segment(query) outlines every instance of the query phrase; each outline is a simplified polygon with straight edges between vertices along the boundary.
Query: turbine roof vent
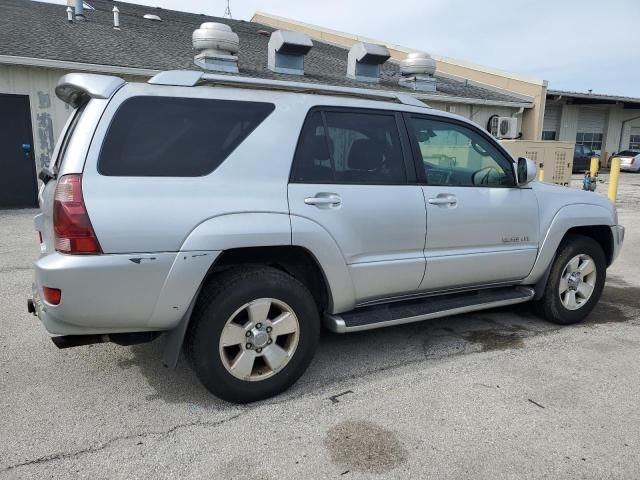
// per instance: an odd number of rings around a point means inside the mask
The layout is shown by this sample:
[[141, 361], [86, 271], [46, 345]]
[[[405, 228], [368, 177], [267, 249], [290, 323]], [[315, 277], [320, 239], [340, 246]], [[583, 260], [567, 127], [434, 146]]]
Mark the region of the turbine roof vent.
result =
[[306, 54], [310, 51], [313, 46], [311, 39], [304, 33], [281, 30], [277, 30], [272, 33], [268, 45], [268, 65], [269, 69], [277, 73], [281, 73], [299, 75], [304, 75], [304, 59]]
[[432, 57], [427, 53], [423, 52], [413, 52], [408, 54], [406, 58], [400, 62], [400, 71], [402, 76], [399, 81], [400, 85], [416, 90], [433, 92], [436, 91], [436, 79], [434, 76], [436, 72], [436, 64]]
[[214, 22], [208, 22], [201, 24], [200, 28], [194, 31], [192, 36], [193, 48], [200, 51], [194, 58], [194, 63], [203, 69], [210, 70], [234, 73], [238, 73], [238, 58], [236, 55], [239, 50], [239, 37], [228, 25]]
[[379, 82], [380, 65], [384, 64], [391, 56], [386, 46], [368, 43], [360, 42], [353, 45], [348, 54], [348, 59], [347, 76], [356, 80], [370, 82]]

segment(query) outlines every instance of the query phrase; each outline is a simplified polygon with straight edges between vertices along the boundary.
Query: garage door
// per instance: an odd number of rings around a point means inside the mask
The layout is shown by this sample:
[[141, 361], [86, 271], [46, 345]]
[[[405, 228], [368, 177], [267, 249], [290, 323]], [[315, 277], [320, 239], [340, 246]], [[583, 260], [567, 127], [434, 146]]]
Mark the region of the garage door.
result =
[[578, 116], [578, 125], [576, 139], [576, 143], [588, 145], [591, 149], [601, 151], [602, 145], [605, 127], [607, 120], [607, 111], [599, 109], [580, 108]]
[[559, 137], [561, 113], [562, 105], [548, 105], [545, 107], [545, 111], [543, 123], [543, 129], [542, 140], [557, 140]]
[[33, 144], [29, 100], [28, 96], [0, 94], [0, 208], [15, 207], [32, 207], [37, 206], [37, 185], [35, 163], [33, 156]]
[[629, 149], [631, 149], [640, 150], [640, 127], [632, 127], [630, 132], [630, 136]]

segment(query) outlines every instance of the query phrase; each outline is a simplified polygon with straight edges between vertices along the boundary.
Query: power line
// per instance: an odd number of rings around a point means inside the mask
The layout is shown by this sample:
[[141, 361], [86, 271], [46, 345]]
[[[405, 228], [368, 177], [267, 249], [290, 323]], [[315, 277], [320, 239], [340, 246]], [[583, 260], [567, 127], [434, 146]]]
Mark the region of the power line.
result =
[[223, 18], [226, 18], [233, 19], [230, 7], [230, 0], [227, 0], [227, 5], [224, 13]]

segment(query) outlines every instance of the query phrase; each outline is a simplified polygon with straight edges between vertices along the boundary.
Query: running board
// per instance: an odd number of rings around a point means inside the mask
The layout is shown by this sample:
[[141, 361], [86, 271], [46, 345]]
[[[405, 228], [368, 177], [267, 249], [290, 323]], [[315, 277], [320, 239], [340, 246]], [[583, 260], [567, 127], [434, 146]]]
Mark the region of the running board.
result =
[[437, 318], [452, 315], [516, 304], [526, 302], [533, 299], [535, 292], [533, 288], [520, 286], [514, 287], [503, 287], [440, 295], [417, 299], [394, 302], [358, 308], [345, 313], [332, 315], [325, 315], [325, 324], [331, 330], [338, 333], [342, 333], [367, 330]]

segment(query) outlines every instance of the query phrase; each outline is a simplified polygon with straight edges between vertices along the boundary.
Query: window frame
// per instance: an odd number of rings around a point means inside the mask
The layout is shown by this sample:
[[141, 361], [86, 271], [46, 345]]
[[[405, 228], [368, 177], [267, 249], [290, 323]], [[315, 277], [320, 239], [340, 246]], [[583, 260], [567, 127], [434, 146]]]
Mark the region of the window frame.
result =
[[[241, 100], [206, 97], [196, 97], [180, 95], [175, 96], [171, 95], [135, 94], [126, 97], [118, 104], [115, 109], [110, 115], [104, 131], [101, 137], [95, 165], [96, 171], [101, 177], [124, 178], [152, 178], [156, 179], [165, 178], [203, 178], [212, 174], [233, 155], [233, 154], [273, 113], [276, 109], [275, 102], [263, 101]], [[241, 142], [228, 152], [227, 156], [219, 163], [211, 168], [211, 170], [199, 175], [137, 175], [107, 174], [101, 168], [101, 162], [103, 153], [107, 140], [116, 118], [122, 107], [131, 101], [139, 98], [150, 99], [161, 99], [222, 102], [233, 103], [261, 104], [270, 106], [270, 110], [264, 118], [248, 132]]]
[[[458, 188], [520, 188], [517, 179], [516, 167], [517, 163], [502, 145], [492, 136], [478, 126], [453, 118], [443, 117], [438, 115], [406, 112], [403, 115], [406, 132], [410, 139], [410, 144], [413, 156], [419, 184], [426, 186], [430, 186]], [[428, 181], [424, 166], [424, 161], [419, 148], [419, 143], [414, 131], [410, 126], [410, 122], [412, 118], [435, 121], [463, 127], [476, 133], [495, 148], [500, 156], [510, 167], [511, 177], [514, 184], [510, 186], [506, 185], [430, 185]]]
[[[383, 186], [416, 185], [418, 181], [409, 138], [402, 117], [402, 113], [394, 110], [353, 107], [325, 106], [314, 106], [308, 110], [299, 132], [293, 157], [289, 177], [289, 184], [296, 184], [339, 185], [368, 185]], [[297, 161], [298, 155], [301, 148], [302, 138], [308, 123], [313, 115], [318, 112], [320, 112], [325, 133], [325, 137], [328, 142], [328, 128], [325, 113], [344, 113], [378, 115], [393, 117], [397, 129], [403, 163], [405, 170], [405, 181], [397, 183], [359, 182], [358, 183], [338, 181], [334, 180], [318, 182], [319, 181], [300, 181], [295, 179], [295, 175], [296, 169], [299, 164]], [[329, 145], [327, 145], [330, 155], [330, 159], [333, 170], [335, 174], [335, 166], [333, 154]]]

